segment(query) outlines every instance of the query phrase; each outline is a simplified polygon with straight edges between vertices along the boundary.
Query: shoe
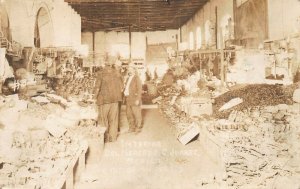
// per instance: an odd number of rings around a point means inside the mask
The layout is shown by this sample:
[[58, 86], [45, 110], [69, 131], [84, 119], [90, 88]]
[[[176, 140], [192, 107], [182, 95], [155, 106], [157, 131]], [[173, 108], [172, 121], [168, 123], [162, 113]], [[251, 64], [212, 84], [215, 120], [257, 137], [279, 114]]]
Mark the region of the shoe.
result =
[[142, 130], [143, 129], [137, 129], [135, 132], [135, 134], [139, 134]]
[[116, 139], [114, 140], [111, 138], [113, 137], [107, 136], [104, 140], [105, 143], [108, 143], [116, 141]]
[[137, 130], [133, 129], [130, 129], [129, 128], [128, 133], [133, 133]]
[[118, 139], [114, 139], [110, 138], [109, 142], [116, 142], [117, 140]]
[[111, 138], [106, 134], [104, 134], [104, 141], [105, 143], [109, 142], [109, 138]]

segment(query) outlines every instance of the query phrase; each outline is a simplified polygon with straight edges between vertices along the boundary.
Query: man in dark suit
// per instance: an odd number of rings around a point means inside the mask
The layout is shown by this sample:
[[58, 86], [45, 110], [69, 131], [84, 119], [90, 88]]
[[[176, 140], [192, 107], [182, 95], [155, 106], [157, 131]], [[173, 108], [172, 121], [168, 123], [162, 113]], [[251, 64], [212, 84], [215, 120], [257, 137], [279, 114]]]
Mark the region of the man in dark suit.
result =
[[112, 142], [116, 141], [118, 133], [119, 118], [119, 102], [122, 101], [122, 95], [123, 83], [122, 78], [118, 71], [112, 67], [112, 65], [107, 62], [104, 68], [98, 72], [95, 87], [94, 93], [96, 98], [99, 112], [98, 120], [98, 124], [107, 128], [107, 130], [105, 134], [105, 138], [106, 142]]
[[126, 111], [127, 117], [129, 124], [129, 132], [134, 132], [138, 133], [141, 132], [142, 126], [141, 102], [142, 88], [142, 86], [141, 81], [136, 71], [133, 66], [134, 65], [129, 65], [128, 72], [128, 76], [125, 83], [124, 94], [126, 102]]

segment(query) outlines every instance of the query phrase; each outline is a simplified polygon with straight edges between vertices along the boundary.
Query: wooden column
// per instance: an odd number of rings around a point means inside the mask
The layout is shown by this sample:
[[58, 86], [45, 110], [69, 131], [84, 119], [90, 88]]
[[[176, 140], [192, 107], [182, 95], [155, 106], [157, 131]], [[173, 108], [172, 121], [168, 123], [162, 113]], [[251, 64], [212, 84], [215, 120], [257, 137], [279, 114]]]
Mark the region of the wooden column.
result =
[[180, 34], [179, 38], [180, 36], [180, 43], [182, 43], [182, 27], [180, 27], [180, 31], [179, 36]]
[[[224, 50], [223, 45], [224, 47], [223, 42], [223, 35], [220, 35], [220, 44], [221, 50], [220, 48], [221, 52], [220, 58], [221, 62], [221, 72], [220, 70], [221, 74], [221, 81], [223, 87], [225, 83], [224, 84], [225, 80], [225, 75], [224, 70], [225, 72], [224, 65]], [[222, 31], [223, 30], [219, 31], [222, 32]]]
[[215, 25], [215, 39], [216, 49], [218, 49], [218, 8], [216, 5], [215, 10], [215, 20], [216, 18]]
[[[265, 26], [265, 40], [268, 39], [270, 34], [269, 33], [269, 19], [268, 15], [269, 11], [269, 4], [268, 0], [265, 0], [266, 5], [265, 14], [265, 21], [266, 19]], [[300, 1], [299, 2], [300, 4]]]
[[176, 50], [178, 53], [179, 49], [179, 43], [178, 34], [176, 34]]
[[145, 39], [146, 45], [146, 52], [147, 54], [148, 44], [148, 38], [147, 35]]
[[132, 38], [131, 31], [131, 27], [130, 24], [128, 29], [129, 31], [129, 49], [130, 53], [129, 51], [129, 57], [131, 63], [132, 55]]
[[93, 64], [94, 66], [96, 62], [95, 61], [95, 31], [93, 31], [92, 34], [92, 46], [93, 50], [92, 48], [93, 52]]
[[236, 25], [237, 19], [236, 13], [237, 9], [237, 0], [233, 0], [233, 16], [234, 30], [234, 38], [237, 39], [237, 23]]

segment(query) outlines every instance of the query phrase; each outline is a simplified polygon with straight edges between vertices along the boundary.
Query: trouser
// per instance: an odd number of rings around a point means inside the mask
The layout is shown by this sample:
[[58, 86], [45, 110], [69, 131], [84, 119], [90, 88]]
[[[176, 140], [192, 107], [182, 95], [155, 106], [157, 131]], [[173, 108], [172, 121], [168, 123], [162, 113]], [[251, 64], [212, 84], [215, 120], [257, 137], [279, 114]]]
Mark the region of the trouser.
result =
[[122, 102], [119, 102], [118, 105], [118, 109], [119, 113], [118, 120], [119, 124], [118, 125], [118, 132], [120, 132], [120, 130], [121, 124], [120, 126], [121, 118], [121, 114]]
[[129, 124], [129, 130], [133, 131], [137, 130], [140, 130], [142, 127], [142, 119], [141, 106], [132, 105], [128, 103], [126, 103], [126, 111], [127, 117]]
[[107, 128], [105, 135], [106, 138], [112, 141], [115, 141], [117, 138], [118, 132], [119, 118], [118, 120], [119, 114], [119, 104], [118, 102], [116, 103], [112, 103], [100, 105], [97, 107], [99, 107], [98, 124]]

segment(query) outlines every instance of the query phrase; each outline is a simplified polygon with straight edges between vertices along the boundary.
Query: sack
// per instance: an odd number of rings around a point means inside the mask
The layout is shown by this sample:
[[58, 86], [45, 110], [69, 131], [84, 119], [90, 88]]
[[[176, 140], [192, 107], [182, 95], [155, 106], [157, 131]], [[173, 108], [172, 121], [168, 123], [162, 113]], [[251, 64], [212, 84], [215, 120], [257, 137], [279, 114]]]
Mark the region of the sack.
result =
[[293, 94], [293, 101], [297, 103], [300, 103], [300, 89], [296, 89]]

